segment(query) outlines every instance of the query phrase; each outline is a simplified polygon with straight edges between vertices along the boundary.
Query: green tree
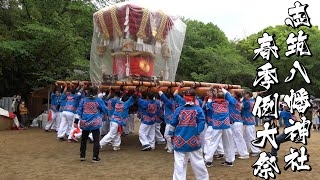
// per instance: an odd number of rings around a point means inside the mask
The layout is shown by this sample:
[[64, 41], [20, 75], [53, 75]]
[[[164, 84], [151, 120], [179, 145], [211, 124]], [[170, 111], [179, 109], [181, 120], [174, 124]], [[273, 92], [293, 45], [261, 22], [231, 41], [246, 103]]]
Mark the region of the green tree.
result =
[[244, 57], [240, 55], [234, 43], [230, 42], [222, 31], [215, 25], [211, 23], [205, 24], [201, 22], [193, 20], [185, 20], [187, 27], [186, 35], [183, 49], [177, 72], [177, 80], [191, 80], [211, 82], [222, 83], [239, 84], [246, 87], [254, 79], [255, 69]]
[[[7, 95], [11, 95], [14, 93], [30, 92], [33, 88], [44, 86], [58, 79], [64, 79], [74, 74], [72, 69], [78, 69], [88, 71], [89, 67], [90, 49], [92, 34], [92, 15], [96, 9], [90, 1], [78, 0], [1, 0], [0, 5], [1, 8], [0, 15], [0, 81], [3, 84], [0, 89], [0, 96]], [[89, 79], [88, 73], [85, 79]]]
[[[277, 92], [281, 94], [289, 94], [290, 89], [298, 90], [303, 87], [307, 89], [310, 94], [317, 95], [320, 93], [319, 86], [320, 88], [320, 74], [318, 73], [318, 69], [320, 66], [319, 58], [320, 54], [319, 46], [320, 36], [320, 31], [318, 27], [314, 26], [311, 28], [305, 27], [301, 27], [297, 29], [294, 29], [285, 25], [281, 25], [273, 27], [268, 27], [259, 32], [248, 37], [236, 43], [237, 48], [242, 56], [246, 57], [247, 61], [253, 64], [257, 68], [267, 62], [260, 57], [254, 61], [253, 59], [254, 55], [253, 50], [260, 47], [257, 40], [265, 32], [269, 33], [269, 35], [274, 35], [274, 39], [279, 49], [278, 53], [280, 57], [279, 61], [272, 56], [270, 61], [273, 66], [277, 68], [277, 72], [279, 84], [273, 86], [269, 93], [273, 93]], [[287, 45], [286, 41], [291, 31], [297, 35], [299, 30], [303, 30], [310, 38], [306, 41], [311, 52], [313, 56], [305, 56], [301, 57], [294, 55], [287, 57], [284, 55], [287, 50]], [[295, 79], [289, 83], [284, 83], [285, 78], [290, 75], [290, 70], [293, 66], [293, 62], [297, 60], [305, 66], [309, 76], [312, 82], [311, 84], [307, 84], [301, 75], [299, 71], [297, 71]], [[262, 88], [257, 86], [254, 90], [263, 90]]]

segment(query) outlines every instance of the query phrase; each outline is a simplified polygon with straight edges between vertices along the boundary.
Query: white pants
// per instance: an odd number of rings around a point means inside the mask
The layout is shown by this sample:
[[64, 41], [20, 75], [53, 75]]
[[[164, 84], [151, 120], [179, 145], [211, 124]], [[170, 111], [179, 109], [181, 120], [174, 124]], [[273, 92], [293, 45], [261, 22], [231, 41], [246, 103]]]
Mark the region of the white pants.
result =
[[190, 159], [191, 166], [196, 179], [199, 180], [209, 180], [209, 177], [207, 169], [205, 166], [204, 160], [202, 155], [202, 151], [203, 150], [199, 149], [198, 150], [190, 152], [180, 152], [174, 151], [174, 169], [173, 180], [186, 180], [186, 176], [187, 170], [188, 160]]
[[133, 133], [134, 131], [134, 124], [135, 114], [129, 114], [128, 117], [126, 124], [126, 126], [124, 128], [124, 133], [126, 134]]
[[110, 121], [111, 121], [109, 117], [106, 122], [106, 132], [108, 133], [110, 130]]
[[141, 123], [139, 130], [139, 136], [140, 144], [141, 142], [142, 146], [149, 145], [153, 148], [155, 147], [155, 126], [153, 125], [147, 125], [143, 123]]
[[126, 134], [127, 133], [128, 134], [129, 133], [133, 133], [134, 131], [134, 123], [136, 116], [136, 114], [129, 114], [128, 120], [126, 124], [127, 130]]
[[255, 125], [244, 125], [245, 129], [244, 127], [244, 138], [246, 142], [248, 149], [251, 149], [251, 152], [256, 154], [261, 152], [260, 149], [254, 146], [253, 146], [251, 142], [254, 140], [255, 140], [256, 136], [255, 129]]
[[118, 147], [121, 145], [121, 135], [118, 131], [118, 124], [114, 122], [110, 122], [110, 130], [107, 135], [104, 136], [100, 141], [100, 146], [104, 146], [109, 143], [112, 142], [113, 144], [113, 146]]
[[[206, 138], [209, 139], [211, 138], [213, 129], [212, 130], [212, 126], [211, 128], [207, 128], [209, 127], [208, 125], [204, 134], [204, 138], [203, 136], [204, 140], [203, 139], [204, 143], [204, 146], [203, 151], [205, 155], [208, 152], [209, 144], [208, 145], [209, 141], [207, 140], [206, 139]], [[224, 155], [224, 151], [222, 141], [222, 139], [220, 139], [218, 145], [217, 149], [214, 154], [215, 155]]]
[[201, 144], [203, 149], [203, 153], [206, 154], [207, 150], [207, 147], [205, 139], [205, 134], [208, 127], [208, 126], [205, 122], [205, 126], [204, 129], [200, 134], [199, 139], [200, 137]]
[[15, 125], [18, 129], [20, 126], [20, 124], [18, 119], [16, 115], [13, 119], [14, 123], [13, 128]]
[[220, 139], [222, 139], [222, 143], [224, 148], [225, 154], [225, 160], [228, 162], [233, 162], [235, 159], [234, 147], [234, 143], [231, 129], [212, 129], [212, 126], [209, 126], [207, 130], [206, 136], [205, 138], [208, 144], [208, 151], [205, 155], [205, 158], [206, 162], [212, 162], [213, 160], [213, 156], [219, 144]]
[[45, 130], [49, 130], [51, 128], [53, 130], [59, 129], [58, 128], [56, 120], [60, 117], [59, 116], [60, 112], [55, 112], [51, 110], [50, 110], [52, 114], [52, 117], [50, 121], [47, 121], [47, 123], [45, 127]]
[[160, 123], [155, 122], [154, 127], [155, 125], [155, 138], [156, 142], [165, 142], [165, 140], [163, 136], [160, 131], [161, 125]]
[[107, 121], [103, 121], [102, 124], [102, 126], [100, 128], [100, 135], [105, 135], [109, 132], [108, 131], [110, 124], [110, 123], [107, 119]]
[[56, 118], [56, 123], [54, 125], [56, 131], [58, 131], [61, 123], [62, 113], [63, 112], [58, 112], [58, 114]]
[[218, 144], [217, 150], [215, 151], [215, 155], [224, 155], [225, 153], [224, 154], [224, 149], [222, 141], [222, 140], [221, 138]]
[[166, 124], [164, 135], [165, 140], [166, 138], [167, 143], [166, 144], [169, 151], [172, 151], [173, 149], [173, 145], [171, 141], [171, 136], [169, 134], [171, 124], [170, 126], [170, 124]]
[[67, 133], [70, 133], [71, 129], [73, 126], [74, 117], [74, 113], [65, 111], [63, 111], [61, 115], [62, 115], [61, 120], [61, 121], [57, 135], [58, 138], [62, 138], [66, 135], [70, 135]]
[[242, 127], [243, 129], [243, 123], [239, 122], [236, 122], [232, 124], [231, 127], [232, 132], [235, 145], [235, 149], [237, 153], [238, 152], [240, 156], [248, 156], [249, 154], [247, 148], [246, 143], [243, 137], [243, 132]]

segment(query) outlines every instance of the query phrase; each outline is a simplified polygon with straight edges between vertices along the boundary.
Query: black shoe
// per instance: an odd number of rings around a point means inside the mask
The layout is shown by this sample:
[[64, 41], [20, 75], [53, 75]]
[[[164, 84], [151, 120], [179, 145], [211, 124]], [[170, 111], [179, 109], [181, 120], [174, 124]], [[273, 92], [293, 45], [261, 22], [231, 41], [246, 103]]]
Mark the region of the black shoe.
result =
[[221, 154], [213, 156], [216, 158], [214, 159], [221, 159], [225, 156]]
[[222, 163], [222, 166], [227, 166], [232, 167], [233, 165], [233, 163], [232, 162], [228, 162], [226, 161]]
[[84, 157], [80, 157], [80, 161], [85, 161], [87, 159]]
[[64, 138], [58, 138], [60, 142], [65, 141], [67, 140]]
[[145, 145], [142, 147], [142, 151], [151, 151], [152, 149], [150, 145]]
[[251, 153], [251, 156], [255, 157], [259, 156], [259, 153]]
[[206, 167], [208, 168], [213, 167], [213, 163], [211, 162], [206, 162]]
[[92, 162], [92, 163], [96, 163], [100, 161], [100, 158], [98, 157], [93, 157]]
[[49, 130], [45, 130], [45, 132], [49, 132]]

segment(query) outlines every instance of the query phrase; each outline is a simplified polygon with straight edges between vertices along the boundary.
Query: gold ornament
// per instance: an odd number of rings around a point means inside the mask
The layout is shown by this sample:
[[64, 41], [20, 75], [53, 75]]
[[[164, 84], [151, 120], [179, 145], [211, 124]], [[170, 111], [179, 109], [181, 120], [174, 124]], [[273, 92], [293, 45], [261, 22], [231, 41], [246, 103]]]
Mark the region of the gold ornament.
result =
[[137, 35], [138, 38], [145, 39], [146, 37], [145, 30], [149, 17], [149, 10], [147, 9], [143, 9], [143, 14], [139, 29], [139, 30], [136, 35]]
[[105, 13], [101, 10], [99, 11], [98, 11], [97, 15], [99, 23], [100, 23], [101, 29], [105, 39], [107, 40], [109, 39], [109, 35], [107, 27], [105, 23], [103, 15]]
[[161, 21], [158, 32], [157, 33], [155, 37], [156, 41], [160, 42], [164, 42], [163, 32], [164, 32], [167, 22], [168, 18], [168, 16], [166, 15], [161, 11], [159, 12], [162, 18]]
[[148, 73], [150, 71], [150, 67], [149, 63], [145, 60], [140, 60], [139, 65], [140, 68], [143, 72]]
[[114, 4], [110, 9], [111, 19], [112, 17], [113, 27], [115, 28], [117, 36], [120, 37], [124, 36], [123, 35], [123, 34], [119, 25], [116, 14], [116, 7]]

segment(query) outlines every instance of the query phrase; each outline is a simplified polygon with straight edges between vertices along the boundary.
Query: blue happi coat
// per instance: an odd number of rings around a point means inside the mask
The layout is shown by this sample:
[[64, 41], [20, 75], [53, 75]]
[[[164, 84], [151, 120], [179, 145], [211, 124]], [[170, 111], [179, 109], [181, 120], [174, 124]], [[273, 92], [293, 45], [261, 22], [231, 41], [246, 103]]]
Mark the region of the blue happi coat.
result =
[[212, 121], [207, 124], [210, 126], [212, 126], [213, 129], [226, 129], [230, 128], [229, 108], [229, 104], [234, 104], [236, 103], [236, 99], [232, 97], [230, 93], [228, 92], [226, 92], [225, 97], [225, 99], [215, 99], [212, 101], [208, 101], [206, 105], [207, 106], [208, 114], [206, 114], [210, 116], [210, 121]]
[[243, 124], [246, 125], [255, 125], [255, 118], [252, 113], [252, 108], [253, 110], [254, 104], [255, 102], [253, 98], [252, 98], [248, 100], [244, 99], [243, 102], [242, 116]]
[[115, 105], [115, 109], [112, 117], [111, 118], [110, 122], [114, 122], [123, 126], [126, 126], [126, 121], [127, 123], [129, 109], [134, 103], [133, 97], [131, 97], [125, 102], [123, 102], [119, 100]]
[[205, 116], [203, 110], [203, 109], [198, 106], [194, 105], [185, 104], [184, 106], [180, 106], [175, 110], [173, 120], [172, 118], [171, 124], [174, 128], [173, 133], [174, 137], [173, 141], [174, 149], [175, 151], [184, 152], [189, 152], [197, 150], [201, 148], [201, 145], [199, 136], [202, 131], [203, 131], [205, 123]]
[[170, 124], [171, 121], [173, 117], [174, 112], [177, 107], [179, 107], [179, 103], [178, 105], [174, 100], [169, 99], [163, 94], [162, 93], [160, 97], [161, 99], [164, 104], [164, 117], [165, 123]]
[[237, 99], [235, 104], [230, 103], [229, 105], [229, 109], [230, 121], [233, 125], [234, 122], [238, 122], [243, 123], [241, 115], [242, 107], [242, 103], [238, 100]]
[[60, 96], [56, 96], [56, 94], [52, 92], [51, 97], [51, 102], [50, 111], [51, 109], [54, 113], [55, 112], [59, 111], [58, 107], [59, 103]]
[[86, 98], [86, 97], [82, 99], [78, 109], [77, 112], [77, 114], [81, 117], [80, 124], [80, 128], [84, 130], [95, 130], [100, 128], [102, 124], [102, 120], [104, 115], [107, 111], [107, 108], [104, 102], [101, 98]]
[[82, 97], [82, 95], [76, 94], [71, 94], [67, 95], [66, 99], [66, 103], [64, 107], [64, 111], [75, 113], [76, 113], [77, 110], [79, 106], [80, 100]]
[[158, 112], [160, 108], [160, 103], [158, 101], [154, 100], [144, 100], [140, 98], [138, 100], [138, 105], [140, 106], [141, 116], [141, 122], [147, 125], [153, 125], [156, 119], [159, 112]]

